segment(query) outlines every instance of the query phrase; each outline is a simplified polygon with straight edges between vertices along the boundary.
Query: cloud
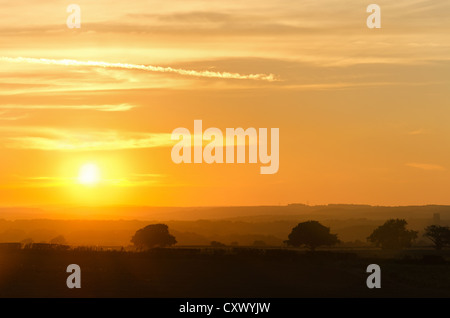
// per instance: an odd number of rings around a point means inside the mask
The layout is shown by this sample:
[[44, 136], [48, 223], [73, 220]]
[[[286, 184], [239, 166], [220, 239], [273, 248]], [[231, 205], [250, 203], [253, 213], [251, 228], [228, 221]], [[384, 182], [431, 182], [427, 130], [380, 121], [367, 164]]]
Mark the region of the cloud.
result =
[[[96, 130], [89, 131], [83, 130], [71, 130], [55, 128], [37, 127], [8, 127], [0, 127], [0, 147], [15, 149], [25, 149], [49, 151], [79, 152], [88, 151], [103, 151], [165, 147], [171, 147], [178, 143], [180, 139], [172, 140], [172, 133], [156, 133], [107, 130], [100, 131]], [[224, 149], [230, 145], [236, 146], [243, 145], [258, 145], [258, 139], [239, 139], [235, 140], [227, 135], [223, 135], [223, 145]], [[134, 175], [134, 178], [153, 177], [153, 175]], [[195, 134], [191, 134], [191, 146], [195, 147], [192, 143], [195, 138]]]
[[20, 181], [19, 182], [16, 186], [23, 187], [57, 187], [64, 186], [69, 184], [73, 184], [76, 182], [76, 178], [51, 177], [45, 176], [41, 176], [37, 177], [18, 177]]
[[7, 115], [8, 113], [8, 111], [1, 111], [0, 114], [0, 120], [9, 121], [14, 121], [26, 118], [27, 116], [28, 118], [28, 114], [21, 115], [15, 116]]
[[136, 19], [147, 21], [150, 19], [154, 19], [165, 22], [174, 23], [180, 22], [191, 23], [220, 23], [232, 21], [234, 19], [234, 15], [229, 14], [220, 12], [208, 11], [189, 11], [187, 12], [175, 12], [163, 14], [149, 13], [132, 13], [126, 14], [126, 18], [131, 18], [132, 21], [136, 21]]
[[104, 105], [28, 105], [8, 104], [0, 105], [0, 109], [17, 109], [40, 110], [58, 110], [62, 109], [75, 110], [91, 110], [109, 112], [129, 111], [137, 106], [126, 103], [122, 104]]
[[410, 135], [421, 135], [427, 132], [423, 129], [421, 128], [416, 130], [410, 131], [407, 133]]
[[118, 179], [113, 179], [103, 180], [104, 184], [117, 186], [126, 187], [144, 186], [151, 185], [157, 183], [159, 183], [160, 178], [164, 176], [165, 175], [157, 174], [132, 174], [124, 178]]
[[212, 78], [231, 79], [247, 79], [252, 80], [275, 81], [275, 76], [272, 74], [253, 74], [243, 75], [238, 73], [207, 71], [199, 71], [168, 67], [145, 65], [122, 63], [112, 63], [100, 61], [81, 61], [69, 59], [59, 59], [61, 60], [53, 59], [39, 58], [9, 57], [1, 56], [0, 61], [8, 62], [25, 63], [48, 65], [77, 66], [97, 67], [136, 70], [140, 70], [152, 72], [173, 73], [188, 76]]
[[[152, 185], [159, 182], [164, 175], [160, 174], [131, 174], [121, 178], [102, 178], [98, 186], [107, 186], [128, 187], [132, 187], [145, 186]], [[76, 177], [58, 177], [48, 176], [26, 177], [16, 176], [19, 181], [15, 186], [22, 187], [57, 187], [72, 186], [79, 183]]]
[[0, 140], [0, 144], [7, 148], [22, 149], [31, 149], [51, 151], [100, 151], [130, 149], [137, 149], [172, 146], [175, 142], [171, 140], [171, 134], [167, 133], [145, 133], [110, 131], [78, 131], [59, 129], [28, 127], [5, 127], [0, 129], [4, 133]]
[[433, 164], [417, 163], [406, 163], [406, 167], [407, 166], [424, 170], [428, 170], [443, 171], [447, 169], [443, 167], [442, 166]]

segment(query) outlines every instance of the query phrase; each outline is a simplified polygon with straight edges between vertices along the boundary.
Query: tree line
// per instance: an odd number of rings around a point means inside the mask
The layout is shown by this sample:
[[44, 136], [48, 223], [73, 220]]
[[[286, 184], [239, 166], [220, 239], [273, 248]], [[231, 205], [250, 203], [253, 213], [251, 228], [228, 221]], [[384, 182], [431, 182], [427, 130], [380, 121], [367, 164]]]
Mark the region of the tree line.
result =
[[[313, 251], [318, 247], [323, 246], [333, 246], [340, 242], [337, 235], [330, 233], [330, 228], [323, 225], [316, 221], [307, 221], [300, 223], [294, 227], [288, 237], [284, 242], [287, 246], [298, 247], [304, 246]], [[414, 241], [418, 236], [418, 231], [410, 230], [406, 229], [407, 221], [403, 219], [389, 219], [385, 223], [374, 230], [371, 235], [367, 237], [367, 241], [370, 242], [383, 249], [400, 249], [410, 247]], [[162, 247], [171, 246], [177, 243], [175, 237], [170, 234], [167, 225], [163, 224], [151, 224], [137, 231], [131, 240], [135, 247], [140, 251], [156, 247]], [[430, 239], [433, 243], [435, 248], [439, 250], [446, 246], [450, 246], [450, 228], [447, 226], [431, 225], [425, 228], [424, 236]], [[218, 246], [217, 244], [212, 246]]]

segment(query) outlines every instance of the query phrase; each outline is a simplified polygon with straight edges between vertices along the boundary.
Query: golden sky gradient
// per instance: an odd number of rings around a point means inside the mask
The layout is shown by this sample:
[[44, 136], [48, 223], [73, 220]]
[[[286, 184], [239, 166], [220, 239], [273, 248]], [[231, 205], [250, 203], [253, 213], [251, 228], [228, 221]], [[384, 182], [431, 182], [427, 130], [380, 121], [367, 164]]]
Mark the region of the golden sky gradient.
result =
[[[303, 0], [299, 1], [209, 1], [186, 0], [168, 1], [59, 1], [1, 0], [0, 16], [0, 205], [111, 205], [118, 204], [172, 206], [287, 204], [293, 202], [316, 204], [337, 203], [360, 203], [386, 205], [424, 204], [450, 204], [450, 26], [450, 2], [437, 0], [376, 1], [381, 8], [381, 29], [368, 29], [366, 8], [372, 1]], [[193, 131], [194, 119], [201, 119], [204, 127], [280, 128], [280, 169], [275, 175], [259, 174], [260, 164], [174, 164], [171, 159], [171, 131], [180, 126]], [[85, 163], [96, 163], [102, 179], [95, 187], [77, 183], [79, 168]], [[68, 29], [66, 7], [72, 3], [81, 6], [81, 29]]]

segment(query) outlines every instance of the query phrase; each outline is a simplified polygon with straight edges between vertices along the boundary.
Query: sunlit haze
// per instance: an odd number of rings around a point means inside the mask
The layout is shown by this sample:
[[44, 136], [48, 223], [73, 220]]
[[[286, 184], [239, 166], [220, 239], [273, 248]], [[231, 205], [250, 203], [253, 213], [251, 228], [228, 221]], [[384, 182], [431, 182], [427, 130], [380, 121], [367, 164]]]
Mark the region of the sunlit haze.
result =
[[[382, 29], [369, 29], [366, 25], [368, 2], [354, 1], [249, 1], [134, 1], [132, 6], [124, 1], [76, 1], [81, 9], [81, 28], [69, 29], [66, 24], [68, 2], [19, 0], [2, 2], [0, 25], [0, 206], [67, 205], [204, 206], [351, 203], [382, 205], [449, 204], [450, 172], [449, 77], [450, 3], [443, 1], [377, 1], [382, 10]], [[176, 164], [171, 160], [172, 131], [181, 126], [193, 133], [194, 120], [203, 120], [203, 130], [213, 126], [225, 132], [227, 128], [279, 128], [279, 169], [273, 174], [260, 174], [261, 163], [219, 164]]]

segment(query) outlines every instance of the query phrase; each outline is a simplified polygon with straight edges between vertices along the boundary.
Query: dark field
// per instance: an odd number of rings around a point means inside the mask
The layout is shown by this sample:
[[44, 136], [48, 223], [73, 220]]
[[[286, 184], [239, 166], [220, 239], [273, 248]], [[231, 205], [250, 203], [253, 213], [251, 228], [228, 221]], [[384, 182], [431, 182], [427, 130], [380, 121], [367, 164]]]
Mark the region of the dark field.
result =
[[[450, 255], [449, 251], [416, 250], [388, 253], [377, 250], [345, 251], [319, 251], [313, 254], [307, 252], [282, 249], [262, 249], [246, 248], [224, 249], [191, 249], [177, 248], [141, 253], [110, 251], [42, 251], [30, 250], [0, 251], [0, 297], [229, 297], [450, 297]], [[366, 266], [373, 263], [381, 265], [381, 289], [367, 289], [366, 284]], [[70, 274], [65, 271], [69, 264], [78, 264], [81, 268], [81, 289], [68, 289], [65, 280]]]

